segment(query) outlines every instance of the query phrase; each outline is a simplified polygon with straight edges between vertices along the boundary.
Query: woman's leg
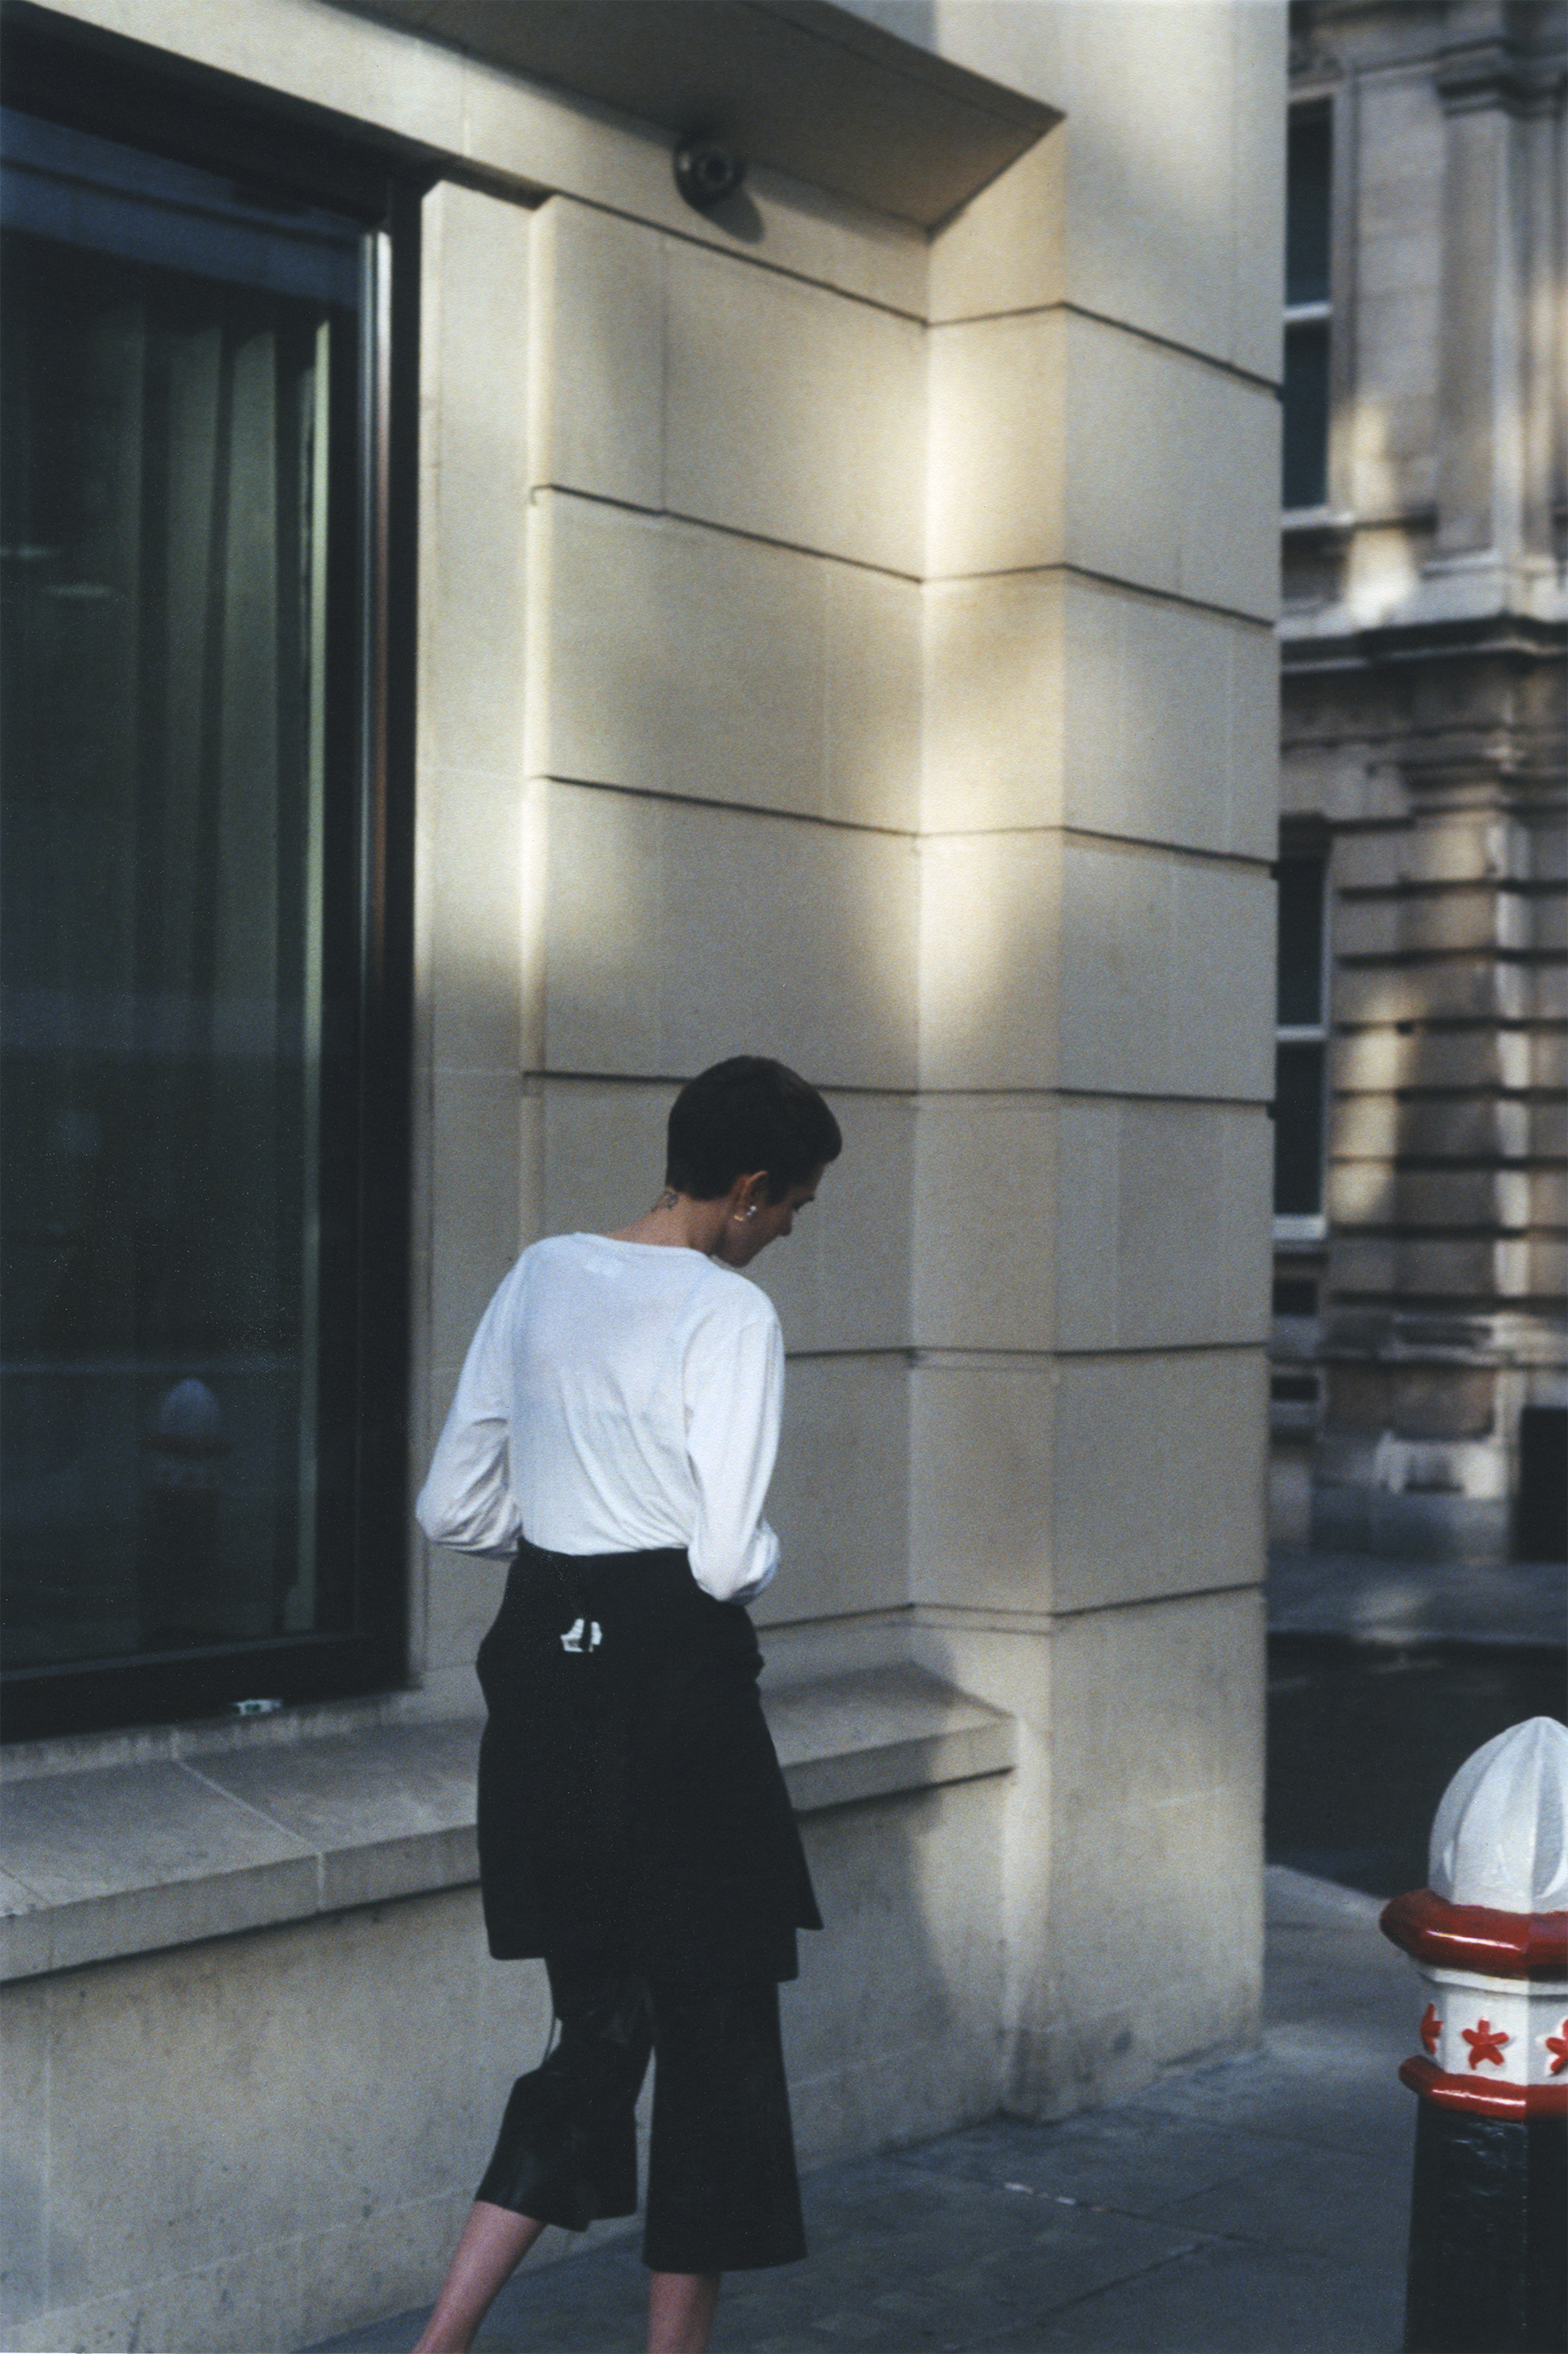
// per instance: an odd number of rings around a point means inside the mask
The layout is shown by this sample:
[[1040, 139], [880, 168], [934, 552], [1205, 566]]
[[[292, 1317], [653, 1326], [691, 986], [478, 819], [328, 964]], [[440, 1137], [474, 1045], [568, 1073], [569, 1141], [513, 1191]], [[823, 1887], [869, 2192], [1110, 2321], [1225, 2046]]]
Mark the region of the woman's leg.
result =
[[777, 1988], [768, 1980], [707, 1988], [656, 1981], [653, 1987], [655, 2074], [643, 2261], [652, 2274], [694, 2278], [792, 2263], [805, 2254], [805, 2244], [779, 2032]]
[[547, 2222], [579, 2232], [597, 2216], [629, 2214], [636, 2206], [635, 2105], [652, 2045], [651, 2007], [645, 1982], [630, 1974], [607, 1967], [567, 1967], [552, 1959], [546, 1963], [561, 2038], [538, 2068], [514, 2083], [494, 2148], [432, 2315], [413, 2354], [464, 2354], [493, 2299]]
[[777, 1988], [766, 1981], [708, 1989], [656, 1982], [652, 1990], [656, 2072], [643, 2261], [650, 2270], [649, 2354], [706, 2354], [724, 2267], [764, 2267], [794, 2261], [805, 2253], [779, 2029]]
[[436, 2305], [413, 2354], [466, 2354], [490, 2305], [545, 2227], [533, 2218], [480, 2200], [473, 2205]]
[[714, 2320], [720, 2283], [719, 2274], [680, 2274], [653, 2272], [650, 2276], [648, 2354], [706, 2354]]

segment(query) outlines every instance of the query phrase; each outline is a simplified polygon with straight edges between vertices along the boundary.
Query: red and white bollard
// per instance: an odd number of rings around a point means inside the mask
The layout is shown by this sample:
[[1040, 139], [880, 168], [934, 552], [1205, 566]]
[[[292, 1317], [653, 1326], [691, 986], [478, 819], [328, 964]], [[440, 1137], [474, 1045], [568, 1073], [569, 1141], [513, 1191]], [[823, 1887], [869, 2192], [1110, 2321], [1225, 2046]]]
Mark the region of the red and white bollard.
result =
[[1405, 2333], [1405, 2354], [1557, 2354], [1568, 2344], [1568, 1726], [1541, 1716], [1506, 1731], [1467, 1760], [1443, 1797], [1432, 1832], [1428, 1888], [1396, 1898], [1382, 1913], [1383, 1932], [1412, 1956], [1423, 1980], [1422, 2052], [1403, 2062], [1399, 2074], [1419, 2097]]

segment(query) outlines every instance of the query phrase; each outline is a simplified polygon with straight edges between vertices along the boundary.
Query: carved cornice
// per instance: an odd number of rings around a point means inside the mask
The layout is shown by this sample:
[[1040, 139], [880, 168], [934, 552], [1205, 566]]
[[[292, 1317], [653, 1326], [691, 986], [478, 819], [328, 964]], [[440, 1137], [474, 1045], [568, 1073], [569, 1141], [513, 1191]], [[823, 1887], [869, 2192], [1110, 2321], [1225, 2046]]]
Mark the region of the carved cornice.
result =
[[1562, 623], [1518, 614], [1495, 614], [1463, 620], [1411, 620], [1407, 623], [1281, 638], [1281, 663], [1286, 674], [1308, 675], [1315, 672], [1372, 669], [1383, 664], [1465, 660], [1479, 663], [1503, 663], [1515, 669], [1560, 664], [1568, 652], [1568, 629]]
[[1440, 51], [1435, 81], [1446, 112], [1452, 114], [1499, 110], [1516, 115], [1536, 115], [1553, 112], [1562, 103], [1568, 79], [1568, 58], [1559, 52], [1532, 51], [1499, 37], [1452, 44]]

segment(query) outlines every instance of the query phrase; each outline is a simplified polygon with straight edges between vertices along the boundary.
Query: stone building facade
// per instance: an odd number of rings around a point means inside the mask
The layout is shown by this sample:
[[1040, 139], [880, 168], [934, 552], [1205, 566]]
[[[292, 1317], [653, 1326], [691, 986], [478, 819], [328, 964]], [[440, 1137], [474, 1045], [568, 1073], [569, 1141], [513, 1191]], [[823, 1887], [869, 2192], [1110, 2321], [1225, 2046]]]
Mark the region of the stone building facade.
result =
[[1303, 0], [1291, 9], [1291, 184], [1284, 541], [1280, 1064], [1273, 1402], [1276, 1536], [1321, 1546], [1496, 1561], [1564, 1557], [1568, 1391], [1564, 1323], [1564, 450], [1568, 399], [1564, 158], [1565, 37], [1561, 9], [1485, 0], [1384, 6], [1352, 0]]
[[[760, 1264], [790, 1349], [785, 1440], [771, 1504], [786, 1564], [760, 1609], [768, 1703], [829, 1925], [784, 1999], [793, 2105], [808, 2160], [991, 2113], [1062, 2114], [1255, 2031], [1261, 1951], [1262, 1588], [1274, 859], [1283, 11], [1250, 1], [554, 5], [525, 0], [9, 0], [7, 217], [42, 359], [10, 329], [42, 520], [6, 546], [39, 752], [10, 776], [32, 864], [13, 986], [14, 1518], [4, 1899], [9, 2348], [282, 2349], [428, 2296], [478, 2179], [506, 2087], [549, 2029], [543, 1972], [486, 1960], [473, 1882], [474, 1654], [503, 1573], [419, 1547], [407, 1512], [478, 1314], [521, 1245], [543, 1232], [619, 1224], [652, 1197], [673, 1087], [721, 1054], [775, 1052], [825, 1087], [847, 1140], [802, 1231]], [[694, 210], [672, 174], [676, 141], [700, 131], [747, 157], [739, 196]], [[90, 453], [60, 486], [60, 435]]]

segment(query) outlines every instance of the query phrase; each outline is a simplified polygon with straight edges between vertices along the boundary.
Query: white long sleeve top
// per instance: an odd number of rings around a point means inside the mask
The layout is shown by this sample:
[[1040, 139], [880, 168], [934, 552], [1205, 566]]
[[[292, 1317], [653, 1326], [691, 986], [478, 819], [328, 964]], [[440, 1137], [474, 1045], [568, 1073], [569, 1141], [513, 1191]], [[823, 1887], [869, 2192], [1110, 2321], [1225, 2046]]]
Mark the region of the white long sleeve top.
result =
[[762, 1512], [779, 1443], [784, 1360], [778, 1316], [765, 1295], [742, 1276], [690, 1249], [580, 1234], [542, 1240], [525, 1251], [498, 1288], [478, 1328], [415, 1512], [431, 1542], [493, 1558], [510, 1558], [520, 1534], [546, 1550], [577, 1555], [686, 1547], [697, 1584], [716, 1599], [746, 1601], [770, 1582], [778, 1564], [779, 1543]]

